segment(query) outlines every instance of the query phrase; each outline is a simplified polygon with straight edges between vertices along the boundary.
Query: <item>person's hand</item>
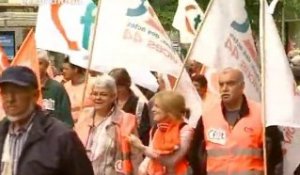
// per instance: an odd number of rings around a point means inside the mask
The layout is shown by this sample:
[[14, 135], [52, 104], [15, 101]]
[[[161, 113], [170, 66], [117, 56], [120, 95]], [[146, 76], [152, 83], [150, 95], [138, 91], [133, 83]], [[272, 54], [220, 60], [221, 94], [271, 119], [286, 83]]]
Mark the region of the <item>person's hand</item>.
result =
[[148, 170], [149, 160], [146, 158], [140, 165], [138, 168], [138, 175], [148, 175], [147, 168]]
[[130, 144], [135, 147], [139, 149], [143, 149], [144, 147], [144, 146], [141, 141], [138, 137], [132, 134], [131, 135], [127, 137]]
[[140, 166], [138, 169], [138, 175], [147, 175], [147, 169], [144, 167]]

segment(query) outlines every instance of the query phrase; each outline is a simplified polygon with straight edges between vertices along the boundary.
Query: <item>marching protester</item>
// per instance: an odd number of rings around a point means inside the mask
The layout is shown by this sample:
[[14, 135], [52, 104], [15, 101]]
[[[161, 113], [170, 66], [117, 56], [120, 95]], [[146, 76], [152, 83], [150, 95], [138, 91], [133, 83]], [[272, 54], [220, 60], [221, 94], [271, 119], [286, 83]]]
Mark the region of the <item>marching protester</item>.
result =
[[63, 64], [63, 73], [64, 79], [68, 80], [67, 81], [64, 85], [65, 88], [69, 96], [71, 103], [71, 108], [72, 116], [75, 123], [78, 119], [80, 112], [83, 95], [83, 91], [84, 92], [86, 93], [84, 101], [83, 108], [88, 107], [90, 107], [92, 103], [89, 97], [89, 95], [91, 91], [91, 82], [90, 84], [88, 80], [88, 83], [86, 91], [84, 91], [85, 85], [85, 69], [82, 68], [71, 63], [69, 58], [66, 58], [64, 63]]
[[[222, 70], [219, 76], [219, 89], [221, 98], [221, 102], [216, 103], [212, 109], [204, 112], [194, 133], [200, 133], [200, 135], [197, 139], [193, 141], [192, 148], [192, 152], [194, 152], [194, 160], [197, 164], [191, 162], [191, 164], [195, 174], [222, 174], [264, 174], [263, 145], [263, 127], [261, 115], [260, 105], [248, 99], [244, 95], [244, 78], [242, 72], [236, 69], [231, 68], [227, 68]], [[274, 174], [275, 165], [279, 163], [282, 159], [282, 156], [280, 144], [280, 134], [277, 127], [268, 128], [266, 133], [268, 162], [268, 174]], [[206, 151], [199, 151], [199, 149], [203, 149]], [[200, 152], [202, 155], [196, 154]]]
[[150, 145], [148, 146], [144, 145], [136, 136], [132, 135], [129, 138], [132, 145], [143, 151], [146, 157], [139, 167], [139, 175], [153, 175], [157, 174], [170, 175], [184, 175], [188, 174], [188, 169], [189, 165], [186, 157], [192, 137], [193, 133], [193, 129], [184, 122], [183, 118], [185, 114], [186, 110], [184, 97], [179, 94], [175, 92], [169, 91], [163, 91], [158, 93], [154, 97], [154, 105], [152, 110], [154, 114], [154, 119], [156, 123], [152, 128], [150, 136]]
[[199, 95], [201, 98], [202, 104], [202, 108], [204, 111], [209, 110], [210, 110], [213, 105], [219, 98], [211, 92], [208, 89], [208, 83], [206, 77], [203, 75], [195, 75], [192, 79], [192, 81], [199, 94]]
[[[272, 1], [220, 0], [196, 0], [161, 3], [156, 3], [152, 0], [137, 0], [123, 3], [118, 0], [87, 0], [72, 6], [66, 3], [43, 5], [36, 7], [10, 4], [20, 0], [4, 0], [5, 4], [1, 5], [0, 15], [14, 17], [0, 19], [5, 27], [0, 34], [0, 68], [0, 98], [4, 111], [0, 109], [0, 134], [0, 175], [188, 175], [300, 175], [300, 158], [297, 154], [300, 148], [300, 117], [300, 93], [295, 86], [294, 77], [289, 69], [298, 70], [300, 66], [299, 34], [296, 23], [286, 23], [284, 17], [293, 16], [292, 9], [299, 7], [300, 1]], [[36, 47], [70, 56], [64, 60], [54, 53], [57, 69], [53, 67], [52, 74], [48, 71], [51, 66], [47, 51], [38, 50], [39, 70], [36, 65]], [[22, 13], [22, 20], [14, 21], [19, 13], [15, 13], [15, 8], [29, 12], [36, 11], [36, 25], [32, 24], [31, 15]], [[157, 90], [150, 78], [149, 70], [158, 74], [159, 90], [154, 96], [148, 89]], [[278, 29], [273, 17], [278, 16], [278, 12], [290, 12], [282, 15], [282, 36], [278, 36]], [[11, 65], [25, 65], [40, 73], [38, 80], [30, 69], [23, 67], [7, 67]], [[219, 95], [212, 94], [215, 90], [209, 91], [208, 86], [217, 89], [215, 82], [219, 82]], [[34, 27], [28, 34], [20, 48], [16, 49], [28, 31], [28, 26]], [[41, 105], [38, 99], [40, 86], [43, 100]], [[112, 70], [109, 74], [101, 75], [108, 68], [119, 68]], [[55, 76], [61, 68], [63, 63], [63, 76]], [[218, 80], [213, 76], [215, 71], [220, 71]], [[201, 73], [210, 74], [208, 81]], [[139, 85], [144, 87], [133, 86], [132, 80]], [[7, 58], [17, 60], [23, 60], [10, 62]], [[101, 1], [101, 14], [98, 5]], [[261, 7], [259, 16], [257, 6]], [[239, 69], [232, 68], [220, 69], [233, 66]], [[282, 126], [280, 132], [276, 125]], [[85, 73], [91, 73], [88, 79]], [[158, 7], [159, 14], [154, 13]], [[249, 17], [248, 11], [253, 12]], [[288, 58], [284, 50], [288, 51]], [[166, 91], [170, 89], [177, 92]]]
[[147, 145], [149, 141], [150, 120], [149, 117], [147, 104], [135, 95], [130, 88], [132, 81], [131, 83], [131, 78], [129, 74], [126, 69], [122, 68], [117, 68], [112, 70], [109, 74], [115, 79], [117, 86], [117, 102], [118, 106], [126, 112], [130, 113], [136, 116], [137, 117], [138, 125], [138, 132], [141, 139], [144, 144]]
[[12, 66], [5, 70], [0, 77], [0, 83], [2, 103], [6, 117], [0, 124], [0, 147], [1, 175], [89, 175], [94, 175], [93, 170], [90, 162], [86, 154], [83, 146], [75, 132], [56, 119], [56, 113], [52, 113], [48, 111], [44, 111], [36, 104], [39, 96], [37, 77], [31, 69], [21, 66]]
[[201, 69], [202, 67], [201, 63], [198, 62], [194, 60], [189, 60], [189, 62], [187, 64], [187, 69], [189, 74], [191, 78], [193, 78], [201, 73]]
[[43, 109], [51, 111], [53, 111], [56, 113], [55, 117], [60, 117], [62, 118], [57, 118], [62, 121], [71, 127], [73, 126], [73, 121], [71, 111], [71, 105], [69, 97], [63, 85], [52, 79], [50, 77], [47, 72], [50, 63], [49, 62], [48, 52], [44, 50], [38, 50], [37, 56], [39, 61], [40, 79], [41, 80], [43, 103]]
[[87, 108], [82, 112], [78, 122], [75, 126], [75, 130], [79, 136], [86, 149], [93, 166], [95, 175], [136, 174], [138, 166], [142, 160], [142, 154], [136, 149], [135, 149], [129, 145], [127, 137], [131, 134], [137, 135], [136, 117], [123, 111], [116, 105], [117, 95], [117, 89], [115, 81], [111, 76], [104, 74], [103, 76], [97, 77], [92, 87], [91, 97], [93, 101], [93, 107]]

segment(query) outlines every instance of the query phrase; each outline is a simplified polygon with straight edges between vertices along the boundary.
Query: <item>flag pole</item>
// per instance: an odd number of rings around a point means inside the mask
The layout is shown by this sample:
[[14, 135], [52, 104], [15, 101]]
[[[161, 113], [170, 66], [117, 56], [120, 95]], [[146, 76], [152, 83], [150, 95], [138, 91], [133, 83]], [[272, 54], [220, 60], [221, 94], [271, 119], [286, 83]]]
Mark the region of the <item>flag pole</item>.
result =
[[180, 80], [182, 76], [185, 69], [185, 67], [187, 63], [190, 56], [191, 52], [194, 47], [196, 39], [198, 36], [207, 17], [207, 15], [211, 8], [214, 1], [215, 0], [211, 0], [209, 3], [204, 15], [203, 19], [200, 24], [199, 28], [197, 29], [197, 33], [194, 39], [194, 40], [189, 48], [189, 49], [185, 58], [179, 75], [177, 79], [176, 80], [175, 84], [173, 88], [173, 90], [174, 92], [177, 88]]
[[282, 14], [281, 18], [282, 16], [281, 23], [281, 33], [282, 43], [286, 43], [285, 30], [285, 0], [282, 0]]
[[203, 63], [200, 71], [200, 75], [204, 75], [206, 70], [206, 67]]
[[266, 74], [265, 67], [265, 19], [266, 1], [264, 0], [260, 0], [260, 21], [259, 26], [260, 30], [259, 34], [260, 42], [260, 48], [261, 68], [261, 73], [262, 93], [262, 112], [263, 132], [263, 148], [264, 168], [265, 175], [267, 175], [268, 174], [267, 169], [267, 154], [266, 145], [267, 147], [266, 138], [266, 106], [265, 87], [265, 78]]
[[100, 11], [101, 4], [103, 0], [99, 0], [98, 3], [97, 7], [97, 11], [95, 21], [95, 25], [94, 27], [92, 40], [90, 49], [89, 50], [88, 59], [89, 57], [88, 61], [88, 65], [86, 69], [85, 76], [84, 85], [84, 89], [82, 93], [83, 93], [82, 98], [80, 110], [80, 114], [81, 113], [84, 107], [84, 104], [86, 93], [88, 82], [89, 72], [91, 67], [92, 59], [92, 54], [94, 49], [94, 45], [96, 33], [96, 31], [98, 24], [98, 18]]

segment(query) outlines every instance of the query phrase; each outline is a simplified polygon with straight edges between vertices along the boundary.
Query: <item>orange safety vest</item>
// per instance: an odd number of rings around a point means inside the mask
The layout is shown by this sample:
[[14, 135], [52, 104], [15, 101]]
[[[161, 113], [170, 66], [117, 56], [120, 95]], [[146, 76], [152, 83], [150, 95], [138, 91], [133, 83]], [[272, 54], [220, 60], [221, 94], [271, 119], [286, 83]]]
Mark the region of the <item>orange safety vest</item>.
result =
[[204, 114], [206, 110], [207, 111], [208, 111], [212, 109], [212, 106], [213, 108], [215, 104], [220, 100], [219, 96], [213, 93], [214, 92], [207, 91], [206, 94], [205, 98], [200, 100], [202, 100], [202, 109]]
[[203, 114], [203, 122], [207, 155], [207, 175], [263, 175], [264, 166], [263, 159], [263, 127], [260, 108], [257, 103], [247, 100], [249, 110], [249, 114], [240, 119], [233, 128], [230, 127], [223, 115], [220, 103], [213, 108], [215, 110], [210, 110]]
[[133, 173], [133, 166], [131, 160], [131, 146], [127, 138], [130, 134], [134, 133], [134, 130], [136, 130], [137, 126], [136, 116], [126, 113], [126, 116], [122, 118], [121, 122], [120, 120], [120, 125], [119, 129], [117, 126], [117, 130], [118, 140], [121, 147], [122, 166], [123, 174], [128, 175], [132, 175]]
[[[173, 143], [166, 143], [166, 140], [169, 136], [169, 142], [172, 142], [176, 139], [171, 136], [177, 133], [178, 132], [177, 135], [180, 135], [180, 131], [186, 124], [184, 123], [180, 123], [177, 127], [179, 128], [175, 128], [176, 126], [171, 129], [173, 130], [169, 130], [165, 132], [166, 133], [157, 137], [156, 135], [156, 139], [160, 139], [156, 141], [160, 142], [158, 146], [162, 147], [164, 143], [165, 145], [169, 144], [169, 145]], [[151, 159], [150, 163], [148, 166], [148, 174], [151, 175], [164, 175], [166, 172], [167, 171], [165, 166], [161, 164], [158, 160], [152, 159]], [[187, 157], [183, 157], [182, 160], [179, 161], [175, 164], [174, 169], [175, 174], [173, 175], [183, 175], [187, 174], [189, 165], [189, 163], [186, 158]], [[150, 138], [152, 141], [152, 148], [153, 150], [155, 146], [155, 138], [154, 138], [157, 130], [157, 126], [155, 126], [151, 129], [150, 134]], [[166, 155], [171, 154], [171, 153], [176, 150], [169, 150], [171, 151], [165, 150], [155, 150], [163, 155]], [[178, 129], [180, 130], [178, 131], [177, 129]]]

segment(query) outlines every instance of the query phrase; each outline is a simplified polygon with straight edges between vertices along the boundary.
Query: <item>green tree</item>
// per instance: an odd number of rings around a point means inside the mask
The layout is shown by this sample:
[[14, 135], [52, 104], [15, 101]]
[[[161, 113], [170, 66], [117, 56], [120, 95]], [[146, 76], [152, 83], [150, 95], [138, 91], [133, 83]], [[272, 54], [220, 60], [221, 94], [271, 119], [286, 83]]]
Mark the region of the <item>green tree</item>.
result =
[[177, 7], [178, 4], [178, 0], [150, 0], [150, 3], [156, 12], [157, 15], [165, 29], [165, 30], [169, 31], [172, 30], [172, 24], [173, 18], [175, 14]]
[[[166, 30], [172, 30], [172, 26], [171, 26], [174, 15], [178, 4], [177, 1], [179, 0], [150, 0], [150, 2], [157, 13], [162, 23]], [[288, 19], [300, 19], [300, 1], [298, 0], [281, 0], [278, 4], [274, 15], [276, 20], [281, 20], [282, 16], [282, 10], [283, 4], [284, 2], [285, 14], [285, 18]], [[258, 32], [259, 20], [259, 0], [246, 0], [246, 7], [251, 24], [252, 28], [255, 32]], [[200, 7], [205, 11], [208, 5], [210, 0], [196, 0]], [[272, 0], [268, 0], [269, 4]]]
[[[177, 8], [178, 2], [178, 0], [149, 0], [150, 3], [153, 7], [157, 14], [157, 15], [165, 29], [165, 30], [170, 31], [175, 30], [172, 26], [173, 17], [174, 17]], [[287, 20], [296, 19], [300, 19], [300, 1], [298, 0], [280, 0], [276, 8], [276, 10], [274, 14], [275, 18], [275, 19], [280, 20], [282, 19], [282, 8], [284, 5], [285, 11], [285, 17]], [[246, 0], [246, 7], [253, 31], [257, 33], [258, 33], [259, 23], [259, 0]], [[208, 5], [210, 0], [196, 0], [200, 7], [205, 11]], [[96, 3], [98, 3], [98, 0], [92, 0]], [[269, 4], [272, 0], [268, 0]]]

